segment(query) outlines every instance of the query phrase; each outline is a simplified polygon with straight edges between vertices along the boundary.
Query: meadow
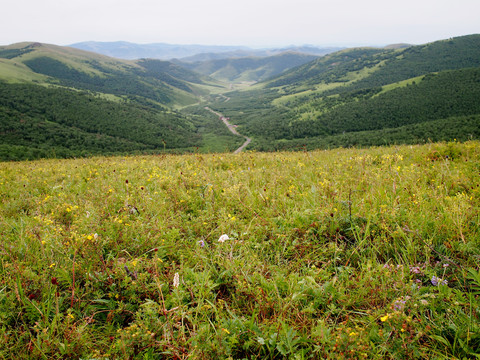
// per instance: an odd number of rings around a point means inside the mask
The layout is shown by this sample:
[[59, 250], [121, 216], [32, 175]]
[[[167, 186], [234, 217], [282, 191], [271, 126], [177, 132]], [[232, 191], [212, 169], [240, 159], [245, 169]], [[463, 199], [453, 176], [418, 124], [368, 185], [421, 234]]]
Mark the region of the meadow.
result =
[[460, 142], [438, 144], [299, 152], [138, 156], [0, 163], [0, 359], [165, 359], [460, 359], [480, 357], [480, 141]]

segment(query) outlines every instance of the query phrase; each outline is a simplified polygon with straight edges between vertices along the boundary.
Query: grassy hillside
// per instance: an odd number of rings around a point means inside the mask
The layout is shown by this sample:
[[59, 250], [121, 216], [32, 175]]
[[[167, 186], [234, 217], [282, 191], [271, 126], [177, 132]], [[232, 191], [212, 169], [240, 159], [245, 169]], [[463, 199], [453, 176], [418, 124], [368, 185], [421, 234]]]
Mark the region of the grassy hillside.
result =
[[[433, 72], [474, 67], [480, 66], [480, 35], [469, 35], [417, 46], [412, 46], [402, 49], [380, 49], [368, 48], [348, 49], [328, 55], [306, 65], [291, 70], [284, 75], [267, 83], [268, 88], [288, 85], [302, 87], [330, 83], [336, 83], [340, 85], [348, 85], [331, 91], [332, 93], [381, 86]], [[375, 70], [351, 84], [352, 77], [356, 72], [366, 68]]]
[[0, 163], [0, 283], [0, 357], [21, 359], [42, 358], [161, 358], [218, 359], [222, 358], [353, 359], [437, 359], [472, 358], [480, 356], [480, 225], [480, 142], [454, 143], [290, 153], [263, 153], [101, 158], [10, 163]]
[[[464, 130], [463, 139], [478, 137], [480, 110], [477, 100], [480, 94], [480, 35], [472, 35], [403, 49], [350, 49], [331, 54], [289, 71], [283, 75], [247, 90], [228, 94], [229, 102], [218, 102], [213, 106], [232, 118], [242, 132], [254, 138], [251, 146], [265, 150], [295, 148], [302, 144], [311, 147], [339, 146], [423, 142], [433, 139], [450, 140], [458, 136], [458, 131], [447, 122], [451, 119]], [[433, 135], [430, 130], [432, 121], [444, 124]]]
[[303, 64], [312, 61], [317, 56], [291, 52], [287, 52], [278, 55], [265, 57], [250, 57], [221, 59], [195, 62], [191, 63], [187, 62], [180, 62], [182, 66], [202, 74], [207, 75], [224, 82], [261, 81], [280, 74], [286, 70]]

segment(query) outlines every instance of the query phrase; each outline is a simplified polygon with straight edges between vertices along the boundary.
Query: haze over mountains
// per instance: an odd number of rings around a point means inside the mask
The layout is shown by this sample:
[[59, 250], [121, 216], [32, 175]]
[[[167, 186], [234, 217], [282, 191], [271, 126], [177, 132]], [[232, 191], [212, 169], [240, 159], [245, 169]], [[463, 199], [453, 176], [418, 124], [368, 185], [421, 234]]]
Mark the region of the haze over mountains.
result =
[[263, 57], [276, 55], [286, 52], [295, 52], [320, 56], [343, 49], [339, 47], [330, 47], [320, 48], [312, 46], [292, 46], [283, 48], [265, 49], [254, 49], [244, 46], [222, 46], [200, 45], [185, 45], [158, 43], [148, 44], [139, 44], [121, 41], [117, 42], [103, 42], [89, 41], [69, 45], [70, 47], [93, 52], [121, 59], [133, 60], [144, 58], [162, 59], [163, 60], [180, 59], [185, 62], [191, 62], [231, 58], [248, 57]]
[[[184, 61], [167, 61], [149, 58], [125, 60], [75, 48], [36, 43], [22, 43], [0, 47], [0, 159], [11, 160], [140, 152], [231, 151], [242, 143], [242, 139], [233, 135], [214, 115], [203, 108], [208, 106], [230, 117], [240, 133], [252, 138], [251, 149], [268, 150], [376, 145], [459, 139], [480, 138], [480, 35], [470, 35], [417, 46], [400, 44], [383, 48], [353, 48], [336, 51], [320, 56], [296, 52], [284, 52], [262, 56], [215, 59], [216, 54], [196, 55]], [[248, 51], [231, 47], [224, 51]], [[256, 85], [245, 88], [246, 83]]]

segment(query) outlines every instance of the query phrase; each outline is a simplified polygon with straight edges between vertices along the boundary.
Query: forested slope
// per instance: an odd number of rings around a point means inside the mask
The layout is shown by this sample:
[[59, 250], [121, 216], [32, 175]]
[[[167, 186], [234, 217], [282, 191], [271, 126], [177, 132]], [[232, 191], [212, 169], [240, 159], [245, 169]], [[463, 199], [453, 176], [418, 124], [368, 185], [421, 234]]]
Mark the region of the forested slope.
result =
[[[422, 142], [435, 139], [439, 140], [478, 138], [480, 106], [480, 35], [471, 35], [403, 49], [350, 49], [331, 54], [294, 69], [251, 90], [228, 93], [230, 101], [216, 104], [218, 109], [232, 117], [241, 131], [254, 139], [252, 145], [258, 149], [267, 150], [298, 147], [308, 144], [310, 148], [320, 147]], [[439, 125], [433, 134], [432, 123]]]
[[[78, 156], [86, 154], [119, 153], [137, 150], [172, 148], [186, 148], [201, 145], [201, 139], [195, 132], [195, 126], [184, 117], [177, 113], [170, 113], [140, 106], [134, 103], [109, 101], [81, 92], [59, 88], [46, 88], [35, 85], [0, 83], [0, 132], [2, 136], [3, 158], [35, 158], [54, 155], [59, 156]], [[12, 151], [9, 156], [5, 155], [7, 149]], [[14, 148], [21, 145], [24, 149]]]

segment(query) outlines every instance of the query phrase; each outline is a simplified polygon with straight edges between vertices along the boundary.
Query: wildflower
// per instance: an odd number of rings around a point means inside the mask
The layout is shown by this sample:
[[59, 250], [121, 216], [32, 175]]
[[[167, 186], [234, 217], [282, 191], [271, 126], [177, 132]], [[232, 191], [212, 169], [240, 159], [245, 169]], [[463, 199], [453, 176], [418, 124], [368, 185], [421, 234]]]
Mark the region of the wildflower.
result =
[[421, 299], [420, 302], [421, 304], [426, 306], [427, 304], [428, 306], [428, 301], [424, 299]]
[[198, 244], [202, 247], [206, 246], [205, 245], [204, 241], [203, 240], [199, 240], [201, 241], [198, 241]]
[[218, 242], [223, 242], [221, 243], [226, 242], [224, 241], [231, 239], [227, 236], [229, 235], [224, 234], [223, 235], [222, 234], [218, 240]]
[[431, 281], [432, 285], [436, 286], [441, 285], [447, 285], [448, 283], [448, 281], [437, 277], [434, 275], [433, 277], [432, 275]]
[[380, 318], [381, 321], [384, 322], [388, 320], [389, 316], [388, 314]]
[[420, 274], [421, 272], [420, 267], [416, 266], [414, 267], [410, 267], [410, 271], [411, 273]]
[[175, 288], [179, 288], [178, 287], [180, 283], [180, 280], [179, 275], [180, 274], [176, 273], [175, 272], [173, 281], [173, 285]]
[[396, 302], [395, 300], [394, 306], [394, 310], [398, 311], [402, 311], [404, 309], [406, 301], [404, 300], [397, 300]]

